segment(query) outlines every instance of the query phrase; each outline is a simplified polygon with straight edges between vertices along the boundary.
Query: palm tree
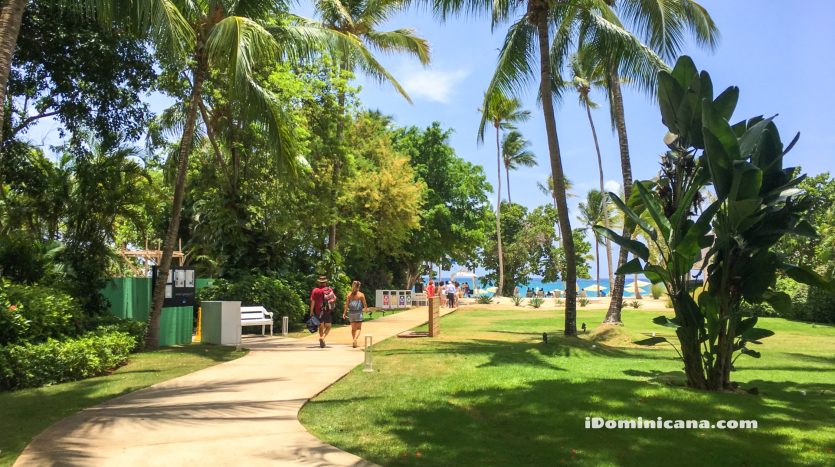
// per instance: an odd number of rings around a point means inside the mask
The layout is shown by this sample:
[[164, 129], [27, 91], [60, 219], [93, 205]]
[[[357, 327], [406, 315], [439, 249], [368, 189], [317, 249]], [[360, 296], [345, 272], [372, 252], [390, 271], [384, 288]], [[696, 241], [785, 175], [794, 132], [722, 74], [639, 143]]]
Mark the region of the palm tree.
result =
[[[577, 217], [586, 228], [591, 230], [593, 226], [605, 223], [604, 225], [609, 225], [611, 214], [608, 203], [606, 201], [606, 196], [602, 191], [594, 190], [590, 190], [587, 194], [585, 202], [579, 203], [580, 216]], [[600, 258], [599, 247], [601, 240], [600, 235], [592, 229], [595, 241], [595, 248], [596, 266], [597, 272], [596, 277], [598, 296], [600, 292]]]
[[[553, 178], [549, 174], [544, 185], [542, 182], [537, 182], [537, 186], [540, 191], [551, 199], [552, 202], [555, 209], [557, 208], [557, 198], [554, 189]], [[576, 196], [572, 193], [573, 187], [573, 182], [569, 179], [565, 179], [564, 184], [566, 192], [565, 194], [566, 198], [573, 198]], [[557, 230], [560, 230], [559, 225], [559, 216], [557, 219]]]
[[[718, 42], [718, 29], [707, 11], [694, 0], [666, 0], [662, 2], [648, 2], [641, 0], [617, 0], [614, 6], [615, 10], [648, 47], [663, 58], [671, 60], [678, 55], [684, 43], [682, 39], [687, 33], [691, 34], [698, 44], [713, 49]], [[619, 48], [606, 49], [606, 40], [596, 43], [596, 53], [606, 69], [607, 88], [612, 109], [612, 117], [618, 136], [625, 200], [631, 196], [632, 180], [631, 164], [621, 84], [623, 75], [637, 83], [641, 90], [654, 93], [656, 70], [634, 66], [638, 58], [627, 49]], [[610, 304], [604, 322], [617, 324], [621, 322], [624, 276], [618, 274], [613, 285]], [[621, 249], [618, 260], [618, 268], [627, 262], [627, 252]], [[624, 222], [623, 234], [627, 235], [633, 227]]]
[[521, 104], [518, 98], [510, 98], [499, 92], [485, 96], [485, 104], [480, 110], [482, 117], [478, 135], [478, 141], [483, 141], [488, 122], [495, 128], [496, 136], [497, 185], [496, 228], [499, 269], [498, 273], [497, 296], [501, 296], [504, 284], [504, 269], [501, 230], [501, 175], [502, 161], [500, 135], [501, 129], [515, 129], [514, 124], [528, 120], [531, 112], [521, 109]]
[[[599, 176], [599, 191], [602, 195], [602, 203], [608, 203], [608, 197], [605, 191], [605, 181], [600, 148], [596, 130], [592, 116], [591, 110], [600, 107], [591, 98], [592, 87], [605, 88], [606, 83], [605, 76], [605, 69], [596, 61], [594, 56], [588, 48], [582, 47], [571, 57], [570, 66], [573, 77], [572, 82], [577, 93], [580, 105], [585, 109], [591, 130], [597, 157]], [[610, 286], [614, 283], [614, 274], [611, 243], [607, 237], [605, 243], [609, 282]], [[607, 229], [611, 228], [608, 216], [603, 217], [604, 225]]]
[[[399, 52], [417, 57], [422, 64], [427, 65], [430, 59], [430, 46], [426, 40], [416, 35], [415, 30], [403, 28], [391, 31], [378, 31], [378, 27], [392, 16], [403, 10], [409, 3], [404, 0], [385, 0], [370, 2], [362, 0], [315, 0], [314, 4], [321, 17], [325, 27], [344, 35], [362, 45], [358, 48], [337, 51], [336, 60], [342, 72], [352, 72], [357, 69], [381, 82], [386, 80], [411, 104], [411, 99], [395, 78], [374, 58], [369, 49], [385, 53]], [[336, 233], [337, 226], [335, 220], [330, 227], [328, 239], [328, 250], [335, 251], [337, 242]], [[337, 100], [344, 114], [345, 92], [340, 92]], [[341, 119], [338, 125], [339, 135], [343, 133], [343, 123]], [[337, 159], [334, 176], [339, 173], [339, 163]], [[333, 196], [335, 201], [337, 195], [334, 190]]]
[[515, 170], [520, 167], [533, 167], [537, 165], [536, 157], [529, 149], [530, 143], [524, 138], [520, 132], [514, 130], [504, 135], [502, 143], [502, 157], [505, 168], [507, 187], [508, 202], [512, 204], [510, 186], [510, 179], [509, 174], [511, 170]]
[[7, 86], [12, 64], [12, 60], [18, 37], [27, 0], [0, 0], [0, 35], [0, 138], [2, 135], [4, 125], [6, 94]]

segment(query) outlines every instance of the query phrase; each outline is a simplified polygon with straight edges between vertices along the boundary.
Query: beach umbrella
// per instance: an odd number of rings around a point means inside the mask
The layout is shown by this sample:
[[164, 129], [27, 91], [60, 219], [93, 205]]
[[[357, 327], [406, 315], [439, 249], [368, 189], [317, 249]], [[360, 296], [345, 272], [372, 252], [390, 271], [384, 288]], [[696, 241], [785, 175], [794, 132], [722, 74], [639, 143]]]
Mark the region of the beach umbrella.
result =
[[[595, 285], [591, 285], [587, 287], [586, 287], [582, 290], [588, 291], [592, 291], [596, 292], [598, 291], [598, 287], [595, 283]], [[604, 286], [600, 286], [600, 291], [604, 291], [609, 289], [608, 288]]]
[[[652, 283], [646, 281], [638, 280], [636, 285], [640, 288], [644, 287], [652, 285], [650, 284]], [[623, 286], [626, 288], [630, 288], [634, 289], [636, 283], [637, 282], [634, 281], [627, 283]]]
[[495, 287], [490, 287], [486, 288], [486, 291], [492, 293], [496, 293], [498, 289], [494, 286]]

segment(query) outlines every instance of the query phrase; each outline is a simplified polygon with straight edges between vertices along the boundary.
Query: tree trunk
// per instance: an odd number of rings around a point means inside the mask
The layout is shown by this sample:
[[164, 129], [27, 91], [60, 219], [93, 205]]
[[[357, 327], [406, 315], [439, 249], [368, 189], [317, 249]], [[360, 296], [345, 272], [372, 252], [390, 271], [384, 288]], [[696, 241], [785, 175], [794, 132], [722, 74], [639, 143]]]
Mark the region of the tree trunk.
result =
[[25, 0], [0, 0], [3, 3], [0, 6], [0, 141], [2, 141], [3, 130], [5, 122], [6, 94], [12, 63], [23, 15], [27, 1]]
[[508, 200], [509, 204], [512, 204], [510, 186], [509, 171], [510, 169], [506, 166], [505, 165], [506, 180], [507, 190]]
[[[602, 211], [604, 215], [604, 225], [607, 229], [611, 229], [608, 211], [608, 196], [605, 190], [605, 185], [603, 168], [602, 163], [602, 157], [596, 132], [596, 128], [593, 122], [592, 115], [590, 111], [590, 107], [586, 104], [587, 115], [592, 133], [597, 157], [599, 173], [599, 185], [601, 194], [603, 197], [604, 205]], [[614, 284], [614, 271], [612, 261], [612, 255], [611, 242], [607, 237], [604, 241], [607, 259], [608, 275], [610, 287]]]
[[182, 138], [179, 149], [179, 156], [177, 176], [175, 186], [171, 217], [163, 246], [162, 255], [154, 285], [147, 342], [146, 346], [151, 349], [159, 347], [161, 312], [164, 300], [165, 284], [169, 271], [179, 228], [182, 208], [184, 198], [189, 156], [191, 152], [199, 105], [202, 98], [202, 86], [206, 76], [208, 66], [202, 39], [198, 44], [197, 51], [197, 64], [194, 74], [193, 88]]
[[576, 261], [566, 197], [565, 180], [562, 163], [553, 104], [551, 85], [552, 81], [551, 72], [550, 46], [547, 11], [545, 3], [538, 3], [532, 8], [529, 4], [529, 13], [531, 20], [535, 22], [538, 32], [540, 59], [540, 94], [545, 122], [555, 195], [560, 226], [561, 239], [566, 261], [566, 279], [565, 336], [577, 336], [576, 319]]
[[501, 166], [502, 168], [500, 145], [500, 128], [496, 123], [497, 164], [498, 182], [497, 196], [496, 217], [497, 241], [498, 263], [499, 268], [498, 273], [498, 284], [495, 296], [500, 297], [502, 296], [504, 284], [504, 272], [503, 255], [501, 229]]
[[597, 297], [601, 297], [600, 276], [600, 272], [599, 270], [600, 266], [600, 262], [599, 241], [595, 235], [595, 244], [596, 268], [597, 272], [596, 276], [597, 284]]
[[[614, 115], [616, 128], [618, 136], [625, 202], [630, 198], [632, 186], [632, 175], [623, 101], [619, 80], [616, 69], [610, 69], [611, 104], [614, 108]], [[625, 279], [624, 275], [617, 275], [612, 289], [611, 300], [604, 323], [621, 324], [621, 314]], [[618, 263], [618, 269], [627, 262], [627, 250], [620, 248]], [[631, 238], [631, 228], [625, 220], [623, 230], [623, 237]]]

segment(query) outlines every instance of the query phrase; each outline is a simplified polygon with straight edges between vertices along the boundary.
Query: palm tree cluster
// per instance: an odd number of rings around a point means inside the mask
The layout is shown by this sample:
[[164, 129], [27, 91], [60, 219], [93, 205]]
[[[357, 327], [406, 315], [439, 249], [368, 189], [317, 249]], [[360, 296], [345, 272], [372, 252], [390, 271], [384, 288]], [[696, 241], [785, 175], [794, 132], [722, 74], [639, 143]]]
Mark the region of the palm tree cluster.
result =
[[[627, 199], [631, 193], [632, 175], [621, 83], [626, 81], [645, 93], [654, 90], [656, 72], [670, 68], [663, 60], [675, 57], [684, 45], [689, 33], [701, 46], [714, 47], [718, 37], [717, 27], [705, 9], [693, 0], [582, 0], [562, 1], [531, 0], [503, 2], [483, 2], [463, 0], [435, 0], [435, 12], [444, 19], [454, 14], [490, 14], [493, 28], [510, 23], [485, 98], [485, 104], [497, 93], [508, 95], [519, 94], [535, 81], [546, 129], [554, 201], [558, 211], [560, 236], [566, 260], [565, 280], [566, 294], [565, 334], [576, 335], [576, 262], [568, 213], [563, 156], [559, 142], [554, 103], [567, 86], [561, 75], [566, 69], [573, 74], [572, 82], [588, 115], [599, 155], [599, 146], [590, 111], [594, 106], [589, 94], [593, 87], [602, 87], [610, 104], [612, 123], [618, 137], [624, 193]], [[623, 276], [616, 276], [606, 322], [619, 323], [623, 290]], [[617, 267], [626, 263], [627, 253], [621, 249]], [[603, 192], [602, 156], [599, 161], [601, 188]], [[632, 226], [625, 222], [624, 231], [631, 231]], [[605, 209], [606, 198], [600, 202]]]

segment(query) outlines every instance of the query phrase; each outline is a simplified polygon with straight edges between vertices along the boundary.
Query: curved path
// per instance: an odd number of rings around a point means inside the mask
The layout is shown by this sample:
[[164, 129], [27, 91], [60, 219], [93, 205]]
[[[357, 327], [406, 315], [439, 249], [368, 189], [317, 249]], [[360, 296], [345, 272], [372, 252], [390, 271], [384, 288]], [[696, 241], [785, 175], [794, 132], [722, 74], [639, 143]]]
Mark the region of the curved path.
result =
[[[351, 348], [350, 327], [342, 327], [331, 332], [326, 349], [319, 349], [317, 334], [299, 339], [260, 337], [244, 338], [244, 347], [252, 349], [246, 356], [128, 394], [84, 410], [57, 423], [38, 435], [26, 448], [16, 462], [15, 466], [82, 465], [134, 466], [141, 465], [261, 465], [356, 466], [375, 465], [325, 443], [307, 432], [296, 417], [303, 404], [364, 361], [363, 350]], [[426, 306], [369, 321], [363, 325], [363, 334], [371, 334], [377, 342], [424, 323], [428, 319]]]

